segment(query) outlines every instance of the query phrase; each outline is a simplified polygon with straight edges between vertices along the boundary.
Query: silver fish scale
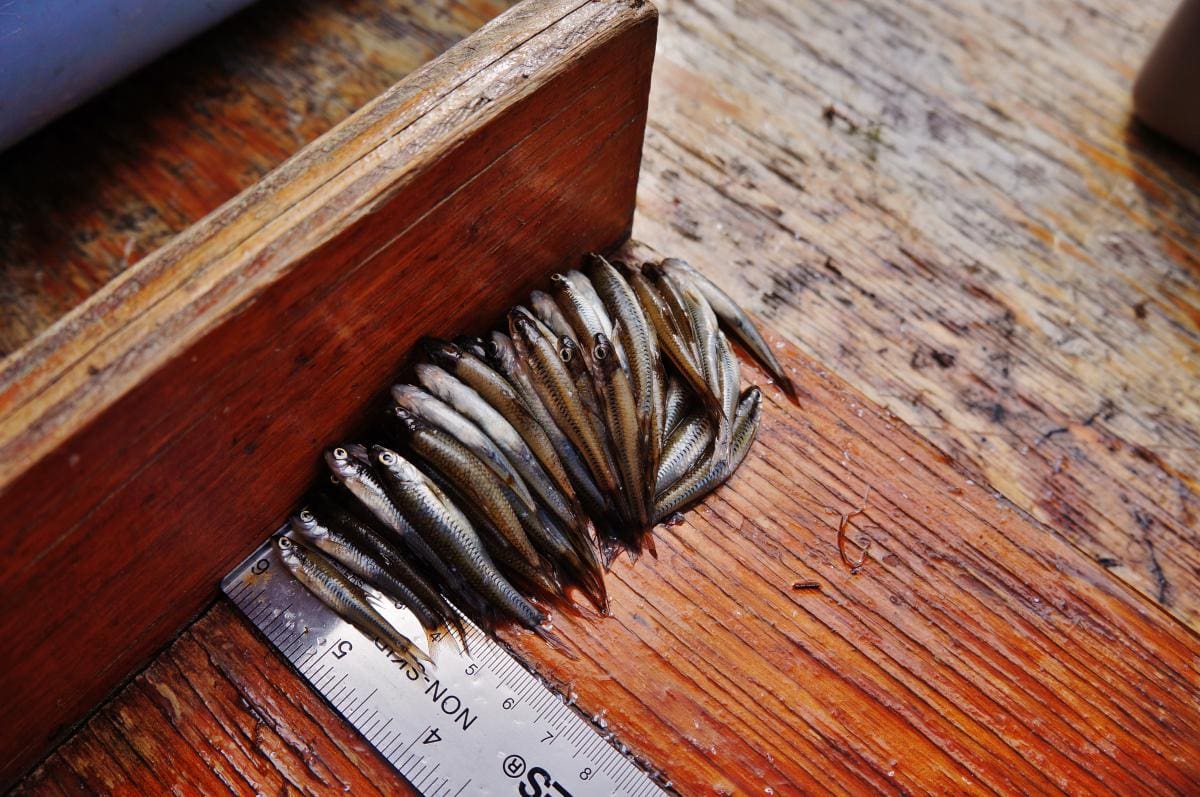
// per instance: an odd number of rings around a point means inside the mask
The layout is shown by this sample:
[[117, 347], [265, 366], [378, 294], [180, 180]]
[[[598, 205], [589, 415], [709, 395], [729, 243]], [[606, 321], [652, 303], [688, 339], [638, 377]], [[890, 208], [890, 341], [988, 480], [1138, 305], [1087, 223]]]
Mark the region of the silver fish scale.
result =
[[[467, 622], [470, 656], [443, 640], [435, 653], [437, 668], [424, 672], [414, 671], [323, 605], [288, 573], [269, 540], [222, 580], [222, 590], [291, 664], [414, 788], [427, 797], [461, 797], [465, 795], [509, 795], [653, 797], [669, 793], [575, 710], [480, 629]], [[374, 604], [391, 624], [421, 645], [425, 635], [413, 614], [382, 601]]]

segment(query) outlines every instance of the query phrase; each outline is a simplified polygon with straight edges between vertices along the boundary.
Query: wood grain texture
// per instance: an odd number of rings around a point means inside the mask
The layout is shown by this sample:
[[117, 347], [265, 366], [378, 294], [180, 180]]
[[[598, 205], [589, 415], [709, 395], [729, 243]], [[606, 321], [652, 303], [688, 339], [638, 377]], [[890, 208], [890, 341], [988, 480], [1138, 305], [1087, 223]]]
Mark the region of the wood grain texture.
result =
[[697, 263], [792, 342], [879, 402], [1036, 518], [1060, 530], [1098, 562], [1194, 628], [1200, 626], [1200, 162], [1131, 122], [1129, 92], [1135, 73], [1175, 3], [1098, 0], [993, 5], [941, 0], [824, 2], [665, 0], [635, 235]]
[[503, 0], [476, 0], [433, 4], [404, 0], [263, 0], [0, 156], [0, 357], [15, 351], [131, 265], [253, 183], [423, 63], [441, 53], [510, 5]]
[[390, 352], [406, 351], [420, 334], [464, 329], [498, 313], [564, 255], [612, 246], [629, 234], [640, 158], [656, 20], [653, 7], [581, 1], [524, 3], [403, 81], [258, 183], [122, 275], [5, 363], [0, 376], [0, 492], [7, 512], [0, 575], [5, 584], [0, 629], [12, 642], [0, 679], [17, 688], [0, 712], [9, 729], [0, 746], [0, 782], [13, 776], [57, 734], [161, 646], [215, 593], [217, 579], [258, 543], [261, 529], [281, 521], [315, 470], [319, 447], [358, 424], [398, 367]]
[[[682, 794], [1188, 794], [1200, 787], [1200, 639], [1047, 527], [1037, 524], [902, 423], [790, 346], [780, 357], [800, 388], [799, 407], [769, 386], [759, 438], [741, 470], [678, 525], [657, 529], [658, 559], [618, 560], [608, 578], [614, 616], [606, 619], [558, 616], [554, 626], [577, 658], [570, 660], [523, 631], [504, 635], [523, 659], [576, 696], [583, 712], [600, 715], [621, 741], [665, 771]], [[313, 770], [296, 769], [290, 784], [301, 791], [320, 791], [330, 781], [321, 766], [341, 773], [346, 749], [359, 739], [340, 722], [328, 722], [259, 640], [247, 638], [243, 620], [222, 604], [55, 755], [86, 779], [106, 776], [104, 766], [121, 765], [132, 779], [156, 777], [182, 787], [190, 777], [132, 758], [119, 744], [145, 745], [139, 734], [94, 740], [153, 683], [169, 694], [196, 684], [202, 700], [228, 719], [212, 738], [217, 746], [245, 736], [261, 715], [267, 742], [237, 760], [238, 772], [266, 772], [247, 788], [268, 791], [278, 777], [261, 758], [291, 762], [289, 749], [313, 747]], [[869, 561], [856, 576], [848, 572], [836, 552], [838, 515], [860, 507], [869, 488], [864, 514], [852, 520], [851, 541], [871, 540]], [[163, 673], [179, 652], [217, 647], [214, 662]], [[62, 781], [53, 759], [29, 781], [29, 794]], [[398, 789], [397, 775], [381, 780], [374, 761], [367, 761], [359, 784]], [[240, 709], [229, 695], [229, 679], [250, 683]], [[820, 591], [792, 589], [797, 580], [817, 580]], [[764, 382], [762, 373], [747, 367], [746, 380]], [[272, 687], [256, 681], [265, 670]]]
[[191, 794], [250, 793], [271, 794], [344, 792], [369, 795], [413, 793], [391, 767], [346, 722], [300, 679], [238, 615], [236, 609], [222, 601], [190, 628], [97, 714], [69, 742], [58, 749], [16, 789], [17, 794], [93, 793], [97, 794], [176, 793]]
[[[1020, 509], [1029, 512], [1111, 572], [1197, 628], [1196, 353], [1200, 167], [1128, 120], [1128, 86], [1173, 2], [1117, 0], [986, 5], [961, 2], [738, 3], [735, 14], [718, 3], [664, 1], [636, 234], [691, 259], [806, 353], [932, 440], [967, 470], [947, 495], [932, 494], [932, 515], [910, 510], [952, 544], [972, 529], [982, 542], [997, 535], [938, 519], [953, 490], [988, 480]], [[649, 640], [609, 665], [555, 665], [593, 712], [621, 693], [622, 715], [608, 718], [636, 747], [674, 766], [696, 765], [699, 793], [740, 792], [715, 762], [746, 761], [776, 781], [791, 777], [806, 791], [827, 771], [858, 792], [920, 777], [947, 784], [980, 756], [1018, 762], [1005, 792], [1103, 792], [1117, 763], [1144, 780], [1144, 791], [1172, 792], [1150, 774], [1156, 760], [1179, 781], [1181, 764], [1200, 758], [1185, 736], [1160, 760], [1109, 731], [1115, 722], [1158, 743], [1187, 725], [1156, 705], [1156, 686], [1179, 674], [1195, 696], [1197, 668], [1179, 670], [1194, 642], [1065, 548], [1064, 570], [1009, 574], [990, 550], [969, 555], [932, 537], [903, 550], [878, 532], [871, 508], [854, 534], [872, 537], [876, 558], [854, 579], [835, 568], [834, 518], [811, 500], [845, 511], [858, 505], [863, 484], [847, 475], [801, 489], [802, 511], [786, 484], [744, 502], [738, 480], [694, 516], [691, 535], [674, 541], [674, 562], [620, 564], [614, 585], [632, 605], [612, 638]], [[1130, 628], [1139, 616], [1145, 638], [1114, 635], [1113, 655], [1074, 647], [1075, 633]], [[949, 595], [925, 590], [926, 575], [941, 589], [959, 581], [983, 596], [965, 620]], [[651, 646], [680, 654], [680, 673], [659, 689], [633, 674], [666, 666]], [[740, 677], [742, 660], [761, 665], [762, 647], [788, 677]], [[80, 777], [60, 767], [36, 782], [49, 793], [77, 788]], [[776, 502], [799, 514], [800, 540], [780, 532]], [[632, 729], [679, 728], [676, 743], [630, 738]], [[1113, 616], [1097, 619], [1063, 596], [1095, 597]], [[946, 791], [986, 790], [999, 775], [993, 762], [979, 779]], [[673, 575], [641, 605], [635, 591], [661, 571]], [[1162, 644], [1174, 649], [1166, 670], [1140, 656]], [[737, 574], [706, 582], [716, 568], [689, 549], [698, 538], [702, 553]], [[816, 577], [824, 593], [787, 593], [788, 582]], [[741, 474], [776, 479], [770, 463], [754, 461]], [[881, 579], [858, 614], [849, 614], [871, 580]], [[1018, 624], [1000, 641], [999, 617]], [[281, 728], [296, 721], [277, 703]], [[230, 114], [231, 130], [254, 123]], [[789, 460], [808, 452], [784, 446]]]

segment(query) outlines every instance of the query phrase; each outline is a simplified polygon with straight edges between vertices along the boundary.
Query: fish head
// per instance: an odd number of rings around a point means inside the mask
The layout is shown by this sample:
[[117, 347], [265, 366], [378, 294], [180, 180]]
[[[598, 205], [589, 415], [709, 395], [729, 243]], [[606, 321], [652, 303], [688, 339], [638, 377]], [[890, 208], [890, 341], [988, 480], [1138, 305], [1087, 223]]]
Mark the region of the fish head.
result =
[[[562, 297], [565, 295], [569, 295], [576, 290], [574, 286], [570, 274], [555, 273], [550, 276], [551, 292], [557, 297]], [[565, 299], [563, 301], [570, 301]]]
[[455, 338], [455, 344], [465, 353], [470, 353], [481, 359], [486, 359], [486, 347], [484, 339], [480, 336], [462, 335]]
[[686, 275], [695, 270], [685, 261], [678, 258], [665, 258], [661, 264], [661, 268], [670, 273]]
[[604, 333], [596, 333], [593, 338], [592, 355], [594, 361], [601, 365], [601, 367], [606, 367], [615, 363], [614, 351], [611, 342]]
[[352, 453], [348, 446], [340, 446], [325, 450], [325, 459], [335, 481], [347, 482], [357, 477], [359, 470], [363, 463]]
[[[390, 392], [393, 401], [402, 408], [412, 411], [421, 399], [428, 395], [425, 391], [416, 386], [408, 384], [396, 384], [391, 387]], [[387, 413], [391, 414], [390, 407]]]
[[417, 468], [409, 461], [394, 451], [382, 445], [373, 445], [371, 451], [373, 462], [377, 464], [380, 469], [386, 472], [393, 478], [399, 481], [409, 482], [422, 480], [423, 476]]
[[559, 356], [563, 363], [570, 364], [576, 361], [580, 354], [580, 349], [577, 343], [571, 337], [564, 335], [558, 336], [557, 349]]
[[537, 327], [528, 310], [521, 306], [518, 306], [509, 311], [508, 318], [510, 333], [514, 339], [532, 340], [538, 333]]
[[[416, 413], [402, 406], [392, 406], [389, 411], [389, 418], [393, 423], [393, 427], [403, 436], [408, 436], [428, 426]], [[373, 446], [371, 455], [373, 460], [377, 461], [377, 449], [382, 449], [382, 446]]]
[[761, 405], [762, 393], [759, 387], [753, 385], [744, 390], [739, 399], [737, 413], [740, 416], [758, 412]]
[[343, 446], [349, 453], [352, 459], [360, 463], [365, 465], [369, 464], [369, 452], [366, 446], [360, 443], [348, 443]]
[[440, 366], [428, 363], [419, 363], [414, 368], [417, 380], [424, 389], [434, 396], [450, 402], [458, 380]]
[[422, 342], [425, 352], [432, 362], [453, 372], [464, 355], [462, 348], [455, 343], [433, 338], [425, 338]]
[[660, 265], [647, 261], [642, 264], [640, 272], [653, 280], [659, 280], [665, 273]]
[[319, 522], [315, 515], [308, 507], [302, 508], [289, 519], [289, 524], [295, 533], [308, 539], [315, 540], [329, 536], [329, 529]]
[[493, 331], [484, 341], [486, 359], [493, 364], [505, 361], [510, 356], [509, 354], [512, 350], [512, 343], [506, 334], [498, 331]]
[[272, 541], [275, 550], [280, 559], [288, 569], [295, 569], [304, 563], [307, 558], [305, 549], [293, 540], [282, 536], [275, 536]]

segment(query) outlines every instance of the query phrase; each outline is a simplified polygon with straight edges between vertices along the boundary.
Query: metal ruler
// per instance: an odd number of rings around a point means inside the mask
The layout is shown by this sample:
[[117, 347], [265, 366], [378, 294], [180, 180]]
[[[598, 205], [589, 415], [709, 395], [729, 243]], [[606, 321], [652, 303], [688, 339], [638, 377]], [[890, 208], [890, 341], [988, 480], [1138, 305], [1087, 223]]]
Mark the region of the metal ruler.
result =
[[[222, 581], [222, 590], [313, 687], [382, 754], [419, 792], [430, 797], [461, 797], [465, 795], [517, 795], [521, 797], [583, 797], [587, 795], [655, 796], [668, 794], [603, 733], [479, 628], [468, 624], [469, 656], [447, 641], [440, 642], [434, 654], [436, 666], [426, 671], [413, 670], [312, 597], [284, 568], [269, 540]], [[412, 613], [381, 601], [375, 605], [395, 627], [424, 648], [425, 635]]]

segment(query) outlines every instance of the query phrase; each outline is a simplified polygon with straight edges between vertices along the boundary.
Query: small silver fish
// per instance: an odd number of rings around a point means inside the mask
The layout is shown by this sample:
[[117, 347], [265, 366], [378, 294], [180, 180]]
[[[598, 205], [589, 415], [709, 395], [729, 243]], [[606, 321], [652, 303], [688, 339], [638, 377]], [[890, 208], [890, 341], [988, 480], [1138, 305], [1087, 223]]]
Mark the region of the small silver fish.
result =
[[678, 424], [668, 439], [664, 448], [662, 460], [656, 477], [656, 495], [661, 495], [694, 467], [697, 462], [708, 452], [714, 441], [715, 426], [710, 416], [699, 411], [691, 414]]
[[483, 543], [467, 519], [443, 491], [413, 464], [393, 451], [376, 445], [373, 453], [375, 460], [387, 473], [399, 502], [429, 544], [461, 573], [466, 582], [495, 609], [513, 618], [527, 628], [536, 629], [546, 618], [516, 590], [499, 572], [484, 549]]
[[385, 567], [348, 538], [320, 521], [310, 508], [304, 507], [289, 519], [291, 530], [309, 545], [318, 550], [390, 599], [398, 602], [412, 611], [428, 635], [429, 650], [433, 649], [435, 635], [451, 636], [448, 622], [443, 618], [402, 581], [393, 576]]
[[632, 512], [631, 520], [637, 520], [639, 532], [650, 528], [649, 516], [652, 508], [647, 506], [646, 468], [642, 458], [642, 430], [638, 412], [627, 374], [621, 367], [607, 337], [602, 333], [595, 335], [592, 356], [597, 390], [602, 406], [607, 432], [623, 482], [625, 498]]
[[412, 527], [396, 505], [369, 463], [363, 462], [360, 457], [360, 446], [339, 446], [325, 451], [325, 460], [333, 475], [334, 480], [343, 487], [372, 515], [378, 520], [398, 545], [407, 550], [446, 581], [454, 580], [446, 566]]
[[691, 283], [704, 295], [721, 322], [773, 376], [781, 388], [792, 398], [796, 399], [796, 390], [791, 380], [786, 374], [761, 334], [745, 312], [730, 296], [704, 275], [684, 261], [676, 258], [669, 258], [662, 261], [662, 268], [679, 279]]
[[360, 588], [344, 576], [321, 554], [297, 541], [278, 536], [273, 539], [276, 552], [286, 568], [304, 587], [341, 617], [397, 654], [416, 672], [422, 672], [426, 669], [423, 663], [433, 666], [433, 660], [396, 629], [369, 604], [367, 596]]
[[494, 473], [526, 500], [532, 502], [532, 498], [518, 471], [505, 454], [473, 421], [439, 398], [416, 386], [398, 383], [391, 388], [391, 395], [397, 405], [415, 414], [459, 440], [492, 469]]

